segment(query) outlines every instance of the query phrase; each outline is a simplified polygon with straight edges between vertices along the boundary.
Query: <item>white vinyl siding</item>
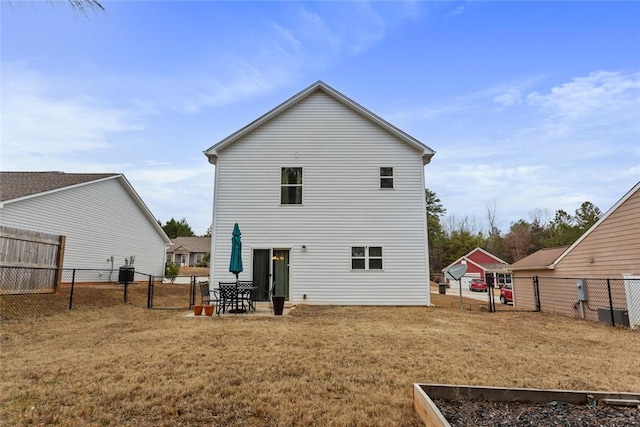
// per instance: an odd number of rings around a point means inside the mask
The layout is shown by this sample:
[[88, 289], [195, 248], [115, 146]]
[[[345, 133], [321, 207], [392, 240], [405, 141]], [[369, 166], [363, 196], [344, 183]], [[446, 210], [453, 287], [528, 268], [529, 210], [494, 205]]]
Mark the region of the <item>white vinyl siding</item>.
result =
[[[233, 276], [228, 270], [233, 225], [237, 222], [242, 232], [244, 272], [240, 273], [240, 280], [251, 280], [251, 257], [253, 248], [273, 248], [290, 249], [290, 301], [314, 304], [413, 305], [430, 305], [422, 153], [323, 92], [318, 91], [242, 138], [230, 144], [218, 153], [215, 182], [211, 281], [231, 281]], [[280, 203], [280, 167], [303, 167], [304, 175], [304, 209], [282, 209]], [[384, 270], [374, 274], [366, 270], [351, 270], [351, 248], [354, 242], [374, 242], [384, 248]], [[380, 165], [392, 164], [396, 186], [395, 191], [379, 191]]]
[[[103, 273], [94, 279], [99, 280], [108, 280], [111, 267], [110, 256], [114, 257], [115, 280], [117, 280], [117, 269], [125, 264], [124, 259], [135, 255], [135, 270], [149, 274], [162, 275], [165, 258], [165, 242], [151, 222], [118, 179], [113, 178], [4, 204], [0, 212], [2, 225], [57, 234], [66, 236], [64, 268], [104, 269]], [[135, 280], [145, 280], [137, 276]]]

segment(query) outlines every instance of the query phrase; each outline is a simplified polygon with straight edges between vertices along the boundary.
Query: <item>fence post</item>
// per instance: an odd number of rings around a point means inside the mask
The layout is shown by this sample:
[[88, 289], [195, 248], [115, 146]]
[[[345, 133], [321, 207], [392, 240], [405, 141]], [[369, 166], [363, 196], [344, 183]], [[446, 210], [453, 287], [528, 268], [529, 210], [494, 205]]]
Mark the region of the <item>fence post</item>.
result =
[[610, 283], [610, 279], [606, 279], [607, 285], [610, 313], [612, 326], [615, 326], [614, 310], [612, 300], [611, 288]]
[[194, 275], [191, 280], [190, 299], [190, 308], [192, 308], [195, 304], [195, 290], [196, 276]]
[[126, 271], [127, 274], [125, 274], [124, 281], [124, 303], [126, 303], [128, 302], [128, 271]]
[[62, 271], [63, 264], [65, 247], [66, 243], [66, 236], [59, 236], [58, 252], [56, 261], [57, 271], [55, 279], [55, 284], [54, 284], [56, 292], [60, 288], [62, 280], [62, 275], [63, 269]]
[[75, 277], [76, 269], [73, 269], [72, 272], [72, 277], [70, 293], [69, 306], [69, 310], [73, 309], [72, 308], [73, 301], [73, 297], [75, 281]]
[[495, 312], [494, 295], [493, 296], [494, 288], [493, 282], [487, 284], [488, 286], [488, 298], [489, 308], [489, 312]]
[[538, 278], [538, 276], [533, 276], [533, 295], [535, 299], [536, 307], [536, 311], [542, 311], [542, 308], [540, 304], [540, 284]]
[[149, 275], [148, 285], [147, 302], [147, 308], [151, 310], [153, 306], [152, 301], [153, 289], [152, 291], [153, 285], [153, 275]]

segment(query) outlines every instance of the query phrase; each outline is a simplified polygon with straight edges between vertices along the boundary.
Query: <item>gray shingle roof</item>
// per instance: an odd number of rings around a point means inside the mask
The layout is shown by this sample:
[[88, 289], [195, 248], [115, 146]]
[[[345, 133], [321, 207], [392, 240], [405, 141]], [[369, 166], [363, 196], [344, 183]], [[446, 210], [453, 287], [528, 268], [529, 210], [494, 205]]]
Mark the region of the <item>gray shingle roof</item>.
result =
[[190, 253], [205, 253], [210, 252], [211, 248], [211, 237], [178, 237], [172, 240], [173, 246], [170, 246], [167, 250], [167, 252], [174, 252], [181, 247], [185, 249]]
[[567, 246], [562, 247], [550, 248], [540, 250], [512, 264], [510, 270], [524, 270], [529, 269], [533, 270], [544, 269], [548, 269], [567, 248]]
[[119, 175], [114, 173], [84, 173], [44, 172], [0, 172], [0, 201], [5, 201], [49, 191]]

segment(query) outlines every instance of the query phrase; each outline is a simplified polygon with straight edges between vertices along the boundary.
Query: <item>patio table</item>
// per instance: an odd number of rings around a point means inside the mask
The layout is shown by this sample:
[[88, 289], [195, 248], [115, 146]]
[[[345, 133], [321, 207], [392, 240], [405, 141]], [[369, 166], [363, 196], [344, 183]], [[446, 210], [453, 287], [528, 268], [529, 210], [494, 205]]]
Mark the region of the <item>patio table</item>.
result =
[[[219, 285], [222, 302], [222, 313], [226, 312], [227, 307], [231, 307], [228, 313], [247, 313], [247, 311], [254, 310], [251, 296], [255, 288], [250, 282], [240, 283], [226, 283], [220, 282]], [[245, 300], [247, 304], [245, 308]]]

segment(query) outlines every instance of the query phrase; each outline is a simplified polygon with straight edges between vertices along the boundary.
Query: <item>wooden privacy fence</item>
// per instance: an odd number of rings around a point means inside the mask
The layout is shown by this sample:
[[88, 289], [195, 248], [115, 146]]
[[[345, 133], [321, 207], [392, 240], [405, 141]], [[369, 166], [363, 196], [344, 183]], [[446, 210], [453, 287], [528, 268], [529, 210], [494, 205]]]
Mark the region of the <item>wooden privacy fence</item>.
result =
[[[7, 294], [42, 293], [55, 292], [61, 281], [61, 270], [64, 258], [65, 236], [4, 226], [0, 226], [0, 266], [11, 267], [34, 268], [30, 274], [24, 274], [25, 269], [21, 274], [11, 274], [13, 269], [0, 269], [0, 293]], [[42, 272], [46, 271], [44, 278]]]

